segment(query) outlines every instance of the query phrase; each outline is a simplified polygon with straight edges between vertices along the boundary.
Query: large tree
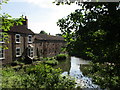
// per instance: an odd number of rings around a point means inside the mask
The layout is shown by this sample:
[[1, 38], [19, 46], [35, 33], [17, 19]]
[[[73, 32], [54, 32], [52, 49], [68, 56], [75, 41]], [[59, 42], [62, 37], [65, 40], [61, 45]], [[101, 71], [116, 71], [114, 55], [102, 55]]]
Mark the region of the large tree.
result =
[[94, 82], [99, 85], [103, 88], [120, 88], [120, 63], [120, 18], [120, 9], [119, 2], [109, 2], [93, 3], [83, 2], [83, 3], [79, 5], [83, 8], [82, 9], [74, 10], [76, 11], [72, 13], [65, 18], [60, 19], [57, 23], [58, 27], [59, 26], [62, 33], [62, 34], [67, 42], [67, 45], [66, 49], [70, 55], [78, 56], [79, 57], [86, 59], [88, 59], [93, 61], [93, 64], [91, 64], [91, 68], [87, 68], [87, 70], [89, 70], [88, 75], [92, 77]]
[[62, 32], [63, 35], [68, 43], [67, 42], [67, 47], [66, 47], [69, 53], [69, 54], [74, 55], [87, 59], [91, 59], [95, 61], [108, 62], [118, 62], [120, 58], [120, 36], [119, 27], [120, 29], [120, 9], [118, 9], [118, 7], [119, 3], [83, 3], [82, 6], [83, 9], [79, 9], [69, 15], [65, 18], [60, 19], [57, 23], [57, 24]]
[[[17, 25], [22, 25], [22, 21], [24, 21], [24, 19], [22, 15], [20, 18], [11, 18], [13, 17], [8, 14], [4, 13], [2, 14], [0, 14], [0, 41], [5, 40], [3, 41], [8, 42], [8, 35], [7, 31], [9, 31], [12, 26]], [[0, 10], [2, 10], [2, 4], [6, 3], [10, 0], [1, 0], [0, 3]], [[6, 46], [0, 45], [0, 48], [7, 48]], [[1, 50], [2, 49], [0, 49], [0, 50]]]

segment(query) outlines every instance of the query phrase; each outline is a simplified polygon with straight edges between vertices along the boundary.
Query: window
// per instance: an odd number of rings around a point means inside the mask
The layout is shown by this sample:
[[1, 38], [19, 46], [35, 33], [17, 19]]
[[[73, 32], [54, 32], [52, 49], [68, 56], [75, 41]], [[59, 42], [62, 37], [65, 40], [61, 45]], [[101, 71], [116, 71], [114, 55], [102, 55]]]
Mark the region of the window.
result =
[[28, 56], [33, 57], [34, 55], [34, 51], [33, 47], [29, 47], [28, 50]]
[[20, 47], [17, 47], [16, 50], [16, 57], [22, 56], [21, 55], [21, 51]]
[[0, 43], [4, 43], [4, 37], [2, 32], [0, 32]]
[[28, 43], [32, 43], [32, 35], [28, 35]]
[[1, 46], [0, 49], [0, 59], [4, 59], [5, 57], [5, 52], [3, 48]]
[[16, 43], [20, 43], [20, 34], [16, 34], [15, 39], [16, 37]]

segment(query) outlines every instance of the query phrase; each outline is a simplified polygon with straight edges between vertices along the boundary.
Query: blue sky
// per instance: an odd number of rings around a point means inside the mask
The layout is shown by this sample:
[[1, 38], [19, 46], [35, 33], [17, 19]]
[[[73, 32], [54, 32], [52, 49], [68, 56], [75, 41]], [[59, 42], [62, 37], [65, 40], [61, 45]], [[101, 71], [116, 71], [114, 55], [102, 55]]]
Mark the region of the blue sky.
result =
[[74, 10], [80, 8], [80, 6], [75, 5], [77, 4], [69, 5], [63, 5], [57, 6], [51, 2], [55, 1], [53, 0], [11, 0], [7, 3], [9, 4], [3, 4], [2, 7], [2, 13], [6, 13], [10, 14], [13, 18], [18, 18], [23, 14], [25, 16], [27, 16], [28, 20], [28, 28], [32, 30], [33, 32], [38, 33], [42, 30], [45, 30], [46, 32], [51, 34], [54, 35], [58, 33], [60, 33], [59, 27], [57, 26], [56, 21], [57, 23], [58, 19], [60, 19], [67, 16], [68, 15], [72, 12], [74, 12]]

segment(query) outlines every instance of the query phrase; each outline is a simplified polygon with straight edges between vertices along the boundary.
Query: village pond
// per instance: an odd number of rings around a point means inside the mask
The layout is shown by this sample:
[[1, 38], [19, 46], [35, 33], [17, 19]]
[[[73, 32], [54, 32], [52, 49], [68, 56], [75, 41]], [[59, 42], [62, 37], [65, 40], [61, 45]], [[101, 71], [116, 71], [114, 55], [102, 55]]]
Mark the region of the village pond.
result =
[[79, 86], [82, 88], [99, 88], [99, 86], [94, 84], [93, 85], [92, 79], [88, 77], [83, 74], [85, 72], [83, 68], [87, 67], [88, 65], [89, 67], [89, 61], [84, 60], [80, 58], [74, 57], [68, 57], [70, 58], [64, 61], [60, 61], [58, 65], [57, 64], [56, 68], [61, 68], [63, 71], [62, 75], [65, 76], [69, 76], [74, 77], [77, 84], [76, 83], [76, 87]]

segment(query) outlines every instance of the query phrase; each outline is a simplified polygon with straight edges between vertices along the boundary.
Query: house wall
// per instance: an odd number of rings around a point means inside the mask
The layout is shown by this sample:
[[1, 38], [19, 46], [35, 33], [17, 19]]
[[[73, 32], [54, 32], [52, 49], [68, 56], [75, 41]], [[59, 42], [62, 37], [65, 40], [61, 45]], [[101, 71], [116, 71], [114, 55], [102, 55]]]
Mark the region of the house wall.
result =
[[42, 57], [43, 57], [44, 53], [43, 51], [44, 51], [43, 47], [44, 49], [44, 40], [43, 42], [41, 41], [35, 41], [34, 44], [35, 48], [34, 49], [34, 55], [39, 58]]
[[[10, 63], [15, 60], [19, 58], [20, 57], [16, 57], [16, 47], [20, 47], [21, 51], [21, 56], [22, 56], [26, 55], [27, 51], [27, 49], [30, 45], [30, 47], [32, 46], [34, 50], [34, 57], [51, 57], [56, 55], [60, 53], [61, 53], [61, 47], [65, 45], [65, 42], [61, 40], [47, 40], [49, 39], [48, 37], [46, 41], [46, 37], [44, 40], [44, 37], [42, 41], [42, 39], [40, 40], [36, 40], [34, 34], [32, 31], [29, 32], [32, 33], [33, 33], [32, 35], [33, 37], [32, 36], [33, 41], [32, 43], [28, 43], [28, 37], [29, 33], [25, 30], [30, 30], [28, 29], [27, 28], [28, 22], [27, 17], [25, 17], [25, 21], [23, 21], [23, 25], [18, 28], [18, 26], [15, 26], [8, 32], [9, 36], [9, 40], [8, 38], [9, 43], [4, 43], [4, 45], [5, 45], [9, 48], [5, 50], [5, 59], [2, 59], [2, 63], [5, 64]], [[21, 36], [21, 40], [20, 38], [21, 42], [20, 43], [16, 43], [16, 40], [15, 35], [18, 34], [22, 35]], [[52, 36], [49, 37], [52, 38]], [[26, 32], [28, 33], [23, 33]], [[16, 32], [17, 30], [17, 33]]]
[[8, 38], [9, 43], [6, 42], [4, 45], [5, 45], [9, 48], [7, 49], [5, 49], [5, 59], [2, 60], [2, 64], [5, 64], [10, 63], [15, 60], [19, 58], [20, 57], [16, 57], [16, 47], [20, 47], [21, 49], [21, 55], [25, 55], [26, 52], [27, 54], [26, 48], [30, 45], [32, 45], [34, 48], [34, 44], [32, 43], [28, 43], [28, 35], [26, 34], [20, 34], [21, 36], [20, 40], [21, 38], [21, 42], [20, 43], [16, 43], [15, 35], [19, 33], [9, 33], [9, 40]]
[[50, 57], [51, 57], [56, 55], [62, 53], [61, 49], [63, 45], [64, 46], [65, 45], [64, 42], [58, 41], [54, 41], [54, 40], [50, 42], [48, 42], [47, 48], [47, 52], [46, 50], [47, 55], [45, 56]]
[[[35, 53], [36, 57], [38, 57], [36, 56], [41, 57], [51, 57], [61, 53], [61, 50], [62, 46], [66, 45], [65, 44], [65, 42], [61, 41], [53, 41], [55, 40], [48, 41], [44, 41], [40, 40], [42, 41], [36, 40], [35, 43], [35, 49], [36, 53], [35, 51], [36, 55]], [[38, 54], [39, 54], [40, 55], [38, 55]]]
[[19, 58], [20, 57], [16, 57], [16, 47], [20, 47], [21, 49], [21, 55], [23, 56], [27, 53], [26, 48], [31, 45], [34, 47], [34, 57], [40, 57], [38, 58], [43, 57], [51, 57], [61, 53], [61, 49], [63, 45], [64, 47], [65, 43], [64, 41], [50, 40], [35, 40], [35, 38], [33, 35], [33, 41], [35, 42], [31, 43], [28, 43], [28, 35], [26, 34], [20, 34], [21, 36], [21, 43], [16, 43], [15, 38], [16, 33], [10, 33], [9, 36], [9, 42], [11, 42], [6, 44], [8, 48], [9, 49], [5, 50], [5, 59], [3, 60], [3, 64], [11, 63], [13, 61]]
[[4, 64], [12, 62], [12, 43], [10, 43], [11, 42], [11, 38], [12, 38], [10, 34], [8, 38], [9, 42], [8, 44], [8, 42], [5, 42], [5, 44], [3, 44], [3, 48], [5, 46], [9, 49], [5, 49], [5, 53], [4, 51], [5, 55], [5, 59], [2, 59], [2, 64]]

